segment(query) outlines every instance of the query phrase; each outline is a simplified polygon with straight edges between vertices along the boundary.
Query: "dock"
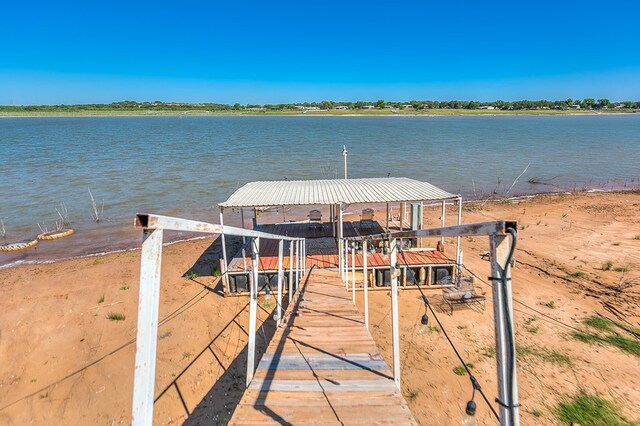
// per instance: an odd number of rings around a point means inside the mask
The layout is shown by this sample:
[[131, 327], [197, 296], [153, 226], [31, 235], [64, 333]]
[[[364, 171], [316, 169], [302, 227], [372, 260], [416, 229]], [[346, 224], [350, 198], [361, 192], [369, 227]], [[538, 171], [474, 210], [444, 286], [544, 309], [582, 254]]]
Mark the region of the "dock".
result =
[[301, 424], [344, 425], [355, 424], [416, 425], [415, 421], [404, 398], [394, 382], [393, 375], [378, 349], [352, 299], [337, 271], [313, 268], [300, 288], [286, 312], [283, 325], [277, 330], [256, 369], [255, 374], [233, 415], [229, 425], [266, 424]]

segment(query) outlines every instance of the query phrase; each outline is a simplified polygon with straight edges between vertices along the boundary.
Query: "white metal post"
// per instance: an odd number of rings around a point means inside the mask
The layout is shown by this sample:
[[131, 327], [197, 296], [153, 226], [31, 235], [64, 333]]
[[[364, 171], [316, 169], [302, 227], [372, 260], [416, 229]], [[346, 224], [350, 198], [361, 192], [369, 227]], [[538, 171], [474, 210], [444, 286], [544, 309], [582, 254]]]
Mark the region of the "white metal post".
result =
[[345, 241], [344, 247], [344, 251], [342, 254], [344, 257], [345, 273], [344, 271], [345, 277], [345, 287], [348, 292], [349, 288], [349, 255], [348, 257], [350, 241]]
[[[456, 244], [456, 260], [458, 265], [458, 269], [462, 267], [461, 250], [461, 238], [458, 234]], [[460, 196], [458, 199], [458, 220], [457, 225], [461, 225], [462, 219], [462, 199]]]
[[136, 348], [132, 413], [132, 426], [151, 426], [153, 422], [154, 393], [159, 304], [163, 231], [158, 229], [151, 231], [145, 230], [141, 253], [141, 261]]
[[[509, 364], [511, 360], [506, 355], [510, 351], [509, 342], [515, 342], [512, 304], [511, 277], [510, 265], [506, 263], [510, 249], [510, 243], [509, 236], [505, 235], [490, 234], [491, 272], [493, 280], [493, 293], [497, 372], [498, 376], [498, 394], [501, 402], [500, 409], [500, 425], [519, 426], [518, 394], [515, 353], [513, 355], [513, 368], [512, 372]], [[506, 279], [506, 301], [501, 289], [503, 284], [501, 279], [504, 275]], [[510, 379], [513, 386], [508, 386]], [[512, 376], [508, 377], [511, 370]], [[508, 323], [512, 326], [507, 327]]]
[[398, 389], [401, 389], [400, 376], [400, 359], [399, 336], [398, 293], [398, 277], [401, 270], [395, 266], [397, 266], [397, 249], [396, 238], [390, 240], [390, 268], [391, 290], [392, 316], [393, 363], [393, 372], [394, 380]]
[[260, 239], [257, 237], [252, 239], [252, 274], [250, 294], [249, 328], [248, 335], [248, 347], [247, 371], [246, 380], [246, 386], [249, 386], [253, 378], [255, 366], [255, 346], [256, 332], [257, 310], [258, 281], [259, 273], [258, 267], [259, 265], [259, 245]]
[[[446, 207], [445, 203], [447, 202], [444, 200], [442, 201], [441, 214], [441, 227], [444, 227], [445, 225], [445, 221]], [[441, 243], [444, 244], [444, 236], [442, 236], [441, 239]]]
[[368, 306], [368, 273], [367, 264], [368, 244], [367, 240], [362, 241], [363, 247], [363, 282], [364, 304], [364, 311], [365, 325], [368, 329], [369, 320], [368, 315], [369, 317]]
[[[223, 258], [224, 264], [224, 268], [220, 268], [222, 273], [222, 269], [227, 270], [228, 262], [226, 248], [226, 244], [225, 233], [220, 234], [222, 249]], [[222, 277], [223, 284], [226, 291], [230, 291], [229, 284], [229, 279], [228, 274], [225, 273]], [[223, 209], [224, 208], [220, 207], [219, 214], [219, 219], [220, 225], [224, 226], [223, 219]], [[244, 237], [243, 240], [244, 243]]]
[[356, 282], [355, 275], [356, 275], [355, 268], [355, 243], [351, 241], [351, 262], [352, 270], [351, 268], [352, 274], [352, 300], [355, 305], [356, 300], [355, 299], [355, 286]]
[[293, 264], [294, 266], [293, 257], [293, 251], [294, 241], [290, 240], [289, 243], [289, 267], [288, 298], [288, 302], [291, 303], [293, 292]]
[[282, 299], [284, 274], [283, 267], [283, 260], [284, 240], [279, 240], [278, 245], [278, 265], [277, 286], [278, 290], [277, 303], [277, 323], [281, 325], [283, 318]]
[[342, 262], [342, 253], [343, 249], [342, 247], [343, 243], [343, 239], [339, 239], [338, 242], [338, 267], [340, 275], [340, 278], [344, 281], [343, 271]]
[[295, 240], [295, 275], [294, 288], [296, 292], [298, 290], [299, 274], [299, 240]]
[[343, 145], [343, 148], [342, 155], [344, 159], [344, 179], [347, 179], [348, 174], [347, 173], [347, 156], [348, 154], [346, 149], [346, 145]]
[[338, 233], [339, 247], [339, 266], [341, 277], [344, 281], [345, 278], [343, 274], [344, 274], [343, 246], [344, 246], [343, 233], [343, 206], [341, 203], [338, 207], [338, 230], [337, 235]]

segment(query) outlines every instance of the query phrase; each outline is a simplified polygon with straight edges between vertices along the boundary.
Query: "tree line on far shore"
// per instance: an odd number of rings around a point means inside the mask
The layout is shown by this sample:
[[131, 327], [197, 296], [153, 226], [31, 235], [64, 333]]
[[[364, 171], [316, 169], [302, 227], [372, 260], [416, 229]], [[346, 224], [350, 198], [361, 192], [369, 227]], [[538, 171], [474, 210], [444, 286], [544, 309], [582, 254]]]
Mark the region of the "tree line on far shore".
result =
[[157, 101], [151, 102], [121, 101], [108, 104], [42, 105], [0, 106], [0, 112], [79, 112], [113, 112], [158, 111], [206, 111], [210, 112], [257, 111], [329, 110], [336, 109], [348, 110], [369, 109], [411, 109], [418, 110], [441, 109], [455, 109], [536, 110], [636, 110], [640, 109], [640, 101], [620, 101], [614, 102], [607, 99], [584, 98], [586, 99], [546, 100], [493, 101], [487, 102], [458, 100], [442, 101], [421, 101], [415, 100], [400, 102], [380, 100], [372, 102], [361, 101], [351, 102], [343, 102], [329, 101], [277, 104], [250, 104], [188, 103], [166, 102]]

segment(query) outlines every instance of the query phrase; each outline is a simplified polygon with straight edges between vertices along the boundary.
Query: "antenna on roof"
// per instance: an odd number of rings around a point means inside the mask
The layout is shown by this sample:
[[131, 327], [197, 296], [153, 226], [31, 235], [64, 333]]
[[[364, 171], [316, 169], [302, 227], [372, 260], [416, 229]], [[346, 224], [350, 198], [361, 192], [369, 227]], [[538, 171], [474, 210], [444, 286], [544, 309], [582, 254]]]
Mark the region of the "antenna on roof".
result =
[[347, 153], [346, 145], [343, 145], [342, 155], [344, 159], [344, 179], [347, 179], [347, 157], [348, 151]]

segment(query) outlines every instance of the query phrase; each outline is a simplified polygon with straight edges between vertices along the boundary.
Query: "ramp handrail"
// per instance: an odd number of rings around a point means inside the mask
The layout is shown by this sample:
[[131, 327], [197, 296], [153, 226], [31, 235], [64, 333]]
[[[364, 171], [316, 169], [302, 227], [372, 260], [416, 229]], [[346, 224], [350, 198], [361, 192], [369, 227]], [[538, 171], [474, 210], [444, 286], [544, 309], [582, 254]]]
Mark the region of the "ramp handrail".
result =
[[[494, 327], [495, 331], [499, 410], [500, 414], [499, 419], [501, 425], [519, 425], [519, 413], [515, 351], [515, 338], [513, 318], [510, 250], [514, 242], [509, 241], [509, 234], [515, 239], [518, 227], [516, 221], [492, 221], [445, 227], [391, 232], [342, 238], [339, 242], [340, 273], [347, 289], [351, 286], [353, 300], [355, 304], [355, 241], [363, 242], [363, 288], [365, 324], [368, 328], [367, 261], [367, 243], [372, 240], [385, 240], [389, 242], [389, 262], [391, 285], [391, 305], [393, 364], [393, 374], [396, 385], [400, 388], [400, 355], [398, 299], [398, 278], [400, 274], [400, 266], [397, 255], [400, 250], [399, 239], [404, 238], [439, 237], [489, 236], [491, 271], [490, 278], [493, 282]], [[456, 262], [460, 268], [462, 261], [460, 255]], [[352, 279], [349, 284], [350, 271]]]
[[[177, 231], [239, 236], [251, 239], [252, 249], [252, 267], [250, 285], [249, 335], [247, 369], [247, 387], [253, 378], [255, 366], [255, 350], [259, 263], [259, 244], [261, 238], [279, 240], [277, 319], [282, 322], [282, 299], [284, 274], [283, 267], [283, 241], [289, 241], [290, 266], [289, 277], [293, 277], [295, 255], [295, 288], [301, 282], [306, 273], [306, 246], [304, 238], [297, 238], [223, 225], [152, 214], [136, 214], [134, 226], [144, 231], [141, 252], [140, 281], [138, 308], [138, 315], [132, 410], [132, 426], [151, 426], [153, 422], [153, 412], [158, 320], [163, 239], [163, 231]], [[293, 279], [289, 280], [289, 299], [293, 290]]]

